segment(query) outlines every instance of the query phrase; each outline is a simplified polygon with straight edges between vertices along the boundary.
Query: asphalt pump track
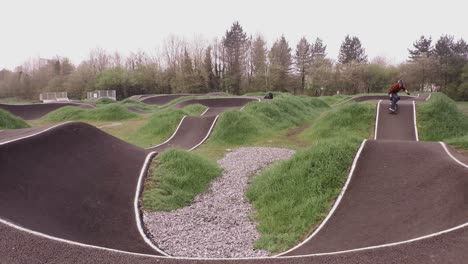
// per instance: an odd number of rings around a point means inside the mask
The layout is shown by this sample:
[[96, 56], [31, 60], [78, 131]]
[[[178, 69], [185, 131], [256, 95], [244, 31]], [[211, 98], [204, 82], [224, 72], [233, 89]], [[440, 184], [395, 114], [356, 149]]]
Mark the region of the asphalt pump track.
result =
[[83, 108], [95, 108], [95, 106], [90, 104], [70, 102], [65, 102], [61, 103], [48, 103], [26, 104], [14, 104], [16, 105], [8, 104], [0, 104], [0, 109], [7, 111], [14, 115], [26, 120], [33, 120], [38, 119], [51, 112], [60, 108], [67, 106], [73, 106]]
[[[92, 263], [217, 263], [221, 262], [240, 263], [464, 263], [468, 256], [468, 158], [438, 142], [418, 142], [415, 113], [416, 105], [410, 101], [400, 103], [400, 113], [391, 117], [385, 109], [387, 102], [380, 102], [377, 108], [374, 140], [365, 140], [358, 151], [345, 186], [327, 217], [304, 241], [289, 251], [274, 258], [202, 259], [176, 258], [167, 257], [148, 241], [141, 226], [138, 208], [138, 197], [148, 161], [155, 153], [151, 150], [143, 150], [114, 138], [89, 125], [72, 122], [48, 128], [42, 131], [16, 137], [12, 135], [0, 142], [0, 248], [0, 263], [32, 263], [55, 262]], [[388, 131], [389, 122], [394, 122], [402, 128]], [[408, 127], [414, 130], [411, 134]]]

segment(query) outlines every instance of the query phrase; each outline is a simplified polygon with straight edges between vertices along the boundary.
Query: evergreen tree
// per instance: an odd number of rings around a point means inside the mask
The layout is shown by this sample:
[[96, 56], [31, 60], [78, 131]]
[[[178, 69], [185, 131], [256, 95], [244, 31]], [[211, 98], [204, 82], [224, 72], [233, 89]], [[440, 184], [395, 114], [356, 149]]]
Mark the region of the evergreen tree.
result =
[[[305, 37], [302, 37], [296, 47], [296, 53], [294, 57], [296, 69], [299, 73], [301, 77], [301, 90], [302, 94], [304, 92], [305, 84], [305, 79], [307, 70], [312, 62], [312, 48], [311, 46]], [[293, 92], [294, 94], [296, 93], [296, 89], [294, 86]]]
[[362, 63], [366, 63], [367, 61], [367, 55], [365, 54], [365, 50], [362, 46], [360, 40], [356, 36], [350, 37], [348, 34], [345, 38], [345, 39], [341, 45], [339, 53], [338, 60], [340, 63], [345, 64], [352, 62]]
[[239, 22], [234, 22], [230, 30], [226, 32], [225, 36], [223, 38], [224, 52], [223, 61], [225, 69], [225, 74], [224, 79], [225, 85], [229, 91], [235, 94], [240, 94], [241, 89], [242, 75], [243, 63], [245, 62], [246, 52], [247, 36], [244, 32]]
[[267, 49], [265, 40], [261, 36], [257, 36], [252, 43], [251, 53], [252, 59], [251, 58], [252, 68], [252, 82], [255, 88], [263, 87], [267, 88], [267, 74], [266, 76], [267, 70]]
[[271, 67], [271, 71], [272, 86], [274, 90], [287, 91], [287, 87], [289, 83], [289, 76], [291, 69], [292, 62], [291, 49], [289, 45], [284, 36], [283, 36], [275, 42], [272, 47], [269, 54], [270, 61]]
[[413, 43], [414, 50], [408, 49], [409, 53], [410, 53], [409, 58], [414, 61], [422, 56], [429, 57], [432, 53], [432, 39], [431, 37], [427, 38], [424, 36], [422, 36], [417, 40]]
[[327, 54], [326, 53], [326, 48], [327, 46], [323, 44], [323, 42], [320, 38], [316, 38], [315, 42], [311, 45], [311, 49], [312, 57], [313, 61], [317, 60], [321, 60], [325, 58]]

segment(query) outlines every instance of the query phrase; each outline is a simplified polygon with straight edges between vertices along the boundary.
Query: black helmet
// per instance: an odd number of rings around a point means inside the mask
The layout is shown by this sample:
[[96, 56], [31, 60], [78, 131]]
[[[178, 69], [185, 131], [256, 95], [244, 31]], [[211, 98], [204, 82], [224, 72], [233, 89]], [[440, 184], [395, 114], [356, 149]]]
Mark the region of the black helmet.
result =
[[404, 86], [404, 84], [403, 80], [399, 79], [401, 80], [398, 80], [398, 84], [401, 86]]

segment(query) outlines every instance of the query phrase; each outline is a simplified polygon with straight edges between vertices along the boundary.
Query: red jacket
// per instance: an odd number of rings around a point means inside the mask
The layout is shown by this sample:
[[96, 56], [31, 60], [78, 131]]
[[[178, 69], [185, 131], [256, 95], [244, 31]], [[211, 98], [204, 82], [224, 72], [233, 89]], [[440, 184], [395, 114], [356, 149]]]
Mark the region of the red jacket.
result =
[[406, 90], [404, 86], [400, 87], [398, 83], [397, 83], [393, 85], [389, 88], [388, 93], [388, 94], [393, 93], [397, 93], [401, 90], [405, 91]]

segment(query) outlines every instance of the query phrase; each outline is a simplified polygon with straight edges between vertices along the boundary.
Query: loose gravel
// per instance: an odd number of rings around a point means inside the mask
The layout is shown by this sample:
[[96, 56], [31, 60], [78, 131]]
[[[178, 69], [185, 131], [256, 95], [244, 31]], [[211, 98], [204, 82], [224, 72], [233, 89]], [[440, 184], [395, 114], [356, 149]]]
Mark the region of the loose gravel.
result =
[[289, 159], [295, 152], [291, 150], [277, 148], [255, 147], [244, 147], [229, 153], [222, 159], [217, 162], [224, 170], [223, 174], [213, 182], [207, 192], [196, 196], [193, 205], [170, 212], [143, 212], [143, 219], [146, 226], [157, 246], [172, 256], [215, 258], [213, 257], [249, 257], [268, 256], [268, 252], [254, 249], [253, 244], [260, 236], [251, 217], [254, 212], [245, 195], [249, 182], [249, 176], [257, 173], [269, 164], [275, 161]]

